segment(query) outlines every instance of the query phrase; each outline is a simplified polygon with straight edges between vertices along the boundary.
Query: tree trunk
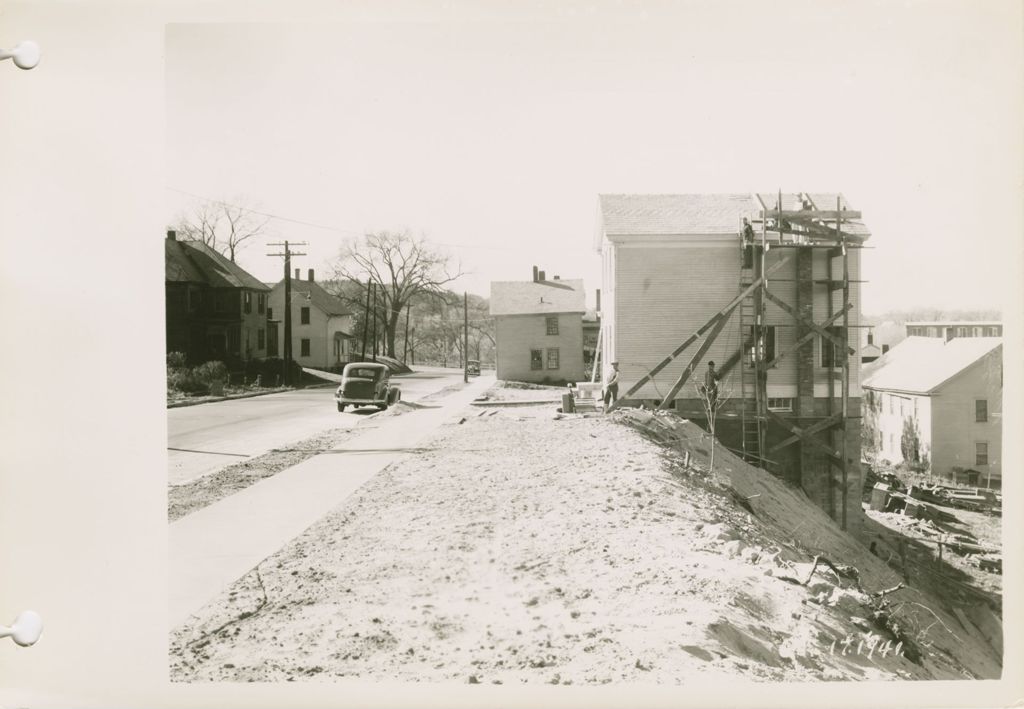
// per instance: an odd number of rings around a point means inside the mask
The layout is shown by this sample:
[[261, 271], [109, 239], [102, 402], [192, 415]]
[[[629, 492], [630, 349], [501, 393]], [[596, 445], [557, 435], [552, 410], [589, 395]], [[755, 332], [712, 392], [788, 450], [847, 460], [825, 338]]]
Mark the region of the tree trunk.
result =
[[392, 306], [388, 316], [388, 324], [386, 332], [386, 340], [387, 356], [396, 358], [396, 336], [402, 308], [400, 307], [396, 309]]

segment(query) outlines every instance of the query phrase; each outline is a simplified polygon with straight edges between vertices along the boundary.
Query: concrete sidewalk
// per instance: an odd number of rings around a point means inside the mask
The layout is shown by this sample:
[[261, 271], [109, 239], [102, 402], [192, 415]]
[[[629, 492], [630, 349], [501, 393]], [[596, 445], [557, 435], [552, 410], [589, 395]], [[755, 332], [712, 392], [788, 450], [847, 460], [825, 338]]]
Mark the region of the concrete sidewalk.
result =
[[169, 528], [169, 621], [172, 628], [179, 625], [224, 589], [340, 503], [383, 468], [411, 454], [444, 423], [461, 412], [495, 381], [490, 376], [473, 380], [463, 389], [447, 396], [439, 402], [441, 407], [416, 410], [394, 417], [381, 418], [379, 424], [327, 453], [317, 456], [172, 523]]

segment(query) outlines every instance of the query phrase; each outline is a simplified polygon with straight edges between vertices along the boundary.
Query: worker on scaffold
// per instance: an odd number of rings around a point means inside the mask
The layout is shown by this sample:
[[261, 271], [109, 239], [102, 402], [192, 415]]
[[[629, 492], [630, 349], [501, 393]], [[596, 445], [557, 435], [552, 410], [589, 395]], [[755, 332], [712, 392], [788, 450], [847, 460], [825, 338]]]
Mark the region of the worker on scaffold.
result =
[[743, 218], [742, 234], [744, 261], [744, 268], [752, 268], [753, 264], [755, 236], [754, 230], [747, 217]]

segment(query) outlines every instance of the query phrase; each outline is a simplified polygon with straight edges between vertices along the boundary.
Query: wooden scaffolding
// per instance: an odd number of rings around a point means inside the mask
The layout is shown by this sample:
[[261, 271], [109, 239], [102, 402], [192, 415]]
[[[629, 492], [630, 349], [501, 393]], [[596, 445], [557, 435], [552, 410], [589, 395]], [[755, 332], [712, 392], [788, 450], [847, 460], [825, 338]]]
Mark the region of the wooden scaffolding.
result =
[[[846, 209], [838, 195], [833, 209], [816, 204], [810, 194], [786, 195], [792, 203], [787, 205], [781, 190], [774, 200], [758, 194], [759, 211], [739, 225], [741, 263], [738, 295], [621, 396], [620, 402], [631, 397], [692, 345], [703, 338], [674, 384], [658, 405], [662, 409], [672, 408], [677, 395], [735, 312], [739, 311], [740, 347], [718, 369], [722, 376], [739, 365], [740, 394], [738, 398], [742, 452], [746, 461], [773, 470], [775, 457], [785, 448], [800, 443], [799, 475], [828, 473], [828, 512], [846, 530], [849, 464], [847, 447], [850, 391], [850, 356], [856, 353], [849, 345], [851, 299], [849, 251], [863, 247], [864, 236], [844, 230], [844, 226], [861, 217], [860, 212]], [[797, 380], [810, 383], [810, 391], [798, 389], [798, 403], [794, 415], [784, 417], [770, 407], [767, 389], [768, 372], [785, 358], [797, 356]], [[782, 352], [771, 352], [766, 345], [766, 312], [769, 301], [791, 317], [798, 334], [793, 344]], [[823, 412], [814, 410], [815, 367], [813, 357], [815, 337], [831, 348], [826, 369], [828, 390]], [[771, 290], [770, 282], [796, 282], [797, 303], [792, 305]], [[814, 321], [815, 286], [824, 285], [827, 295], [826, 319]], [[823, 249], [828, 256], [826, 278], [814, 278], [812, 254]], [[804, 471], [810, 457], [804, 453], [814, 451], [827, 462], [828, 471]], [[772, 275], [794, 259], [797, 263], [796, 278], [776, 279]], [[767, 254], [774, 249], [793, 250], [768, 267]], [[768, 446], [769, 427], [784, 437]], [[840, 478], [840, 501], [835, 496], [836, 472]], [[836, 308], [833, 295], [841, 290], [841, 302]], [[841, 269], [834, 268], [834, 260], [841, 259]]]

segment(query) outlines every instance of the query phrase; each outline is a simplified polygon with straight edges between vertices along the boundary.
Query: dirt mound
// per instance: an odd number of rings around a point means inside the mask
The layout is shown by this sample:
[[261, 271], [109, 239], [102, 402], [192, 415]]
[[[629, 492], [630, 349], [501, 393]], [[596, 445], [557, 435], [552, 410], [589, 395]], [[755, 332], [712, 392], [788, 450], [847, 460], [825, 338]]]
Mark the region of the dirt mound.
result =
[[336, 678], [498, 684], [570, 684], [727, 682], [986, 678], [1000, 675], [1000, 654], [987, 645], [967, 613], [953, 616], [933, 595], [903, 586], [901, 577], [839, 530], [798, 491], [716, 448], [716, 473], [706, 470], [711, 441], [698, 428], [678, 419], [626, 410], [607, 416], [558, 418], [541, 406], [482, 411], [445, 428], [420, 451], [381, 472], [342, 504], [226, 590], [172, 634], [172, 681], [322, 681]]
[[[690, 464], [686, 469], [676, 464], [677, 474], [696, 480], [721, 494], [723, 508], [746, 512], [748, 523], [741, 528], [714, 528], [713, 539], [725, 547], [726, 553], [759, 557], [771, 554], [772, 564], [764, 573], [806, 588], [811, 604], [837, 609], [849, 631], [836, 645], [845, 656], [854, 647], [859, 654], [883, 649], [900, 653], [938, 678], [997, 678], [1001, 676], [1002, 644], [981, 633], [960, 608], [951, 607], [929, 587], [909, 583], [856, 539], [844, 531], [800, 491], [759, 468], [748, 464], [712, 439], [703, 429], [670, 413], [625, 409], [613, 413], [613, 419], [636, 428]], [[711, 634], [735, 651], [739, 644], [755, 650], [744, 654], [759, 655], [758, 647], [731, 630], [720, 629]], [[707, 470], [711, 444], [715, 445], [715, 470]]]

